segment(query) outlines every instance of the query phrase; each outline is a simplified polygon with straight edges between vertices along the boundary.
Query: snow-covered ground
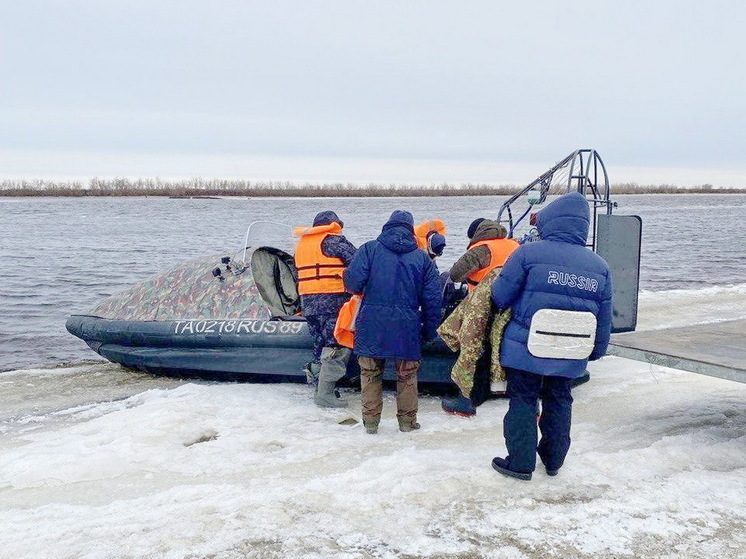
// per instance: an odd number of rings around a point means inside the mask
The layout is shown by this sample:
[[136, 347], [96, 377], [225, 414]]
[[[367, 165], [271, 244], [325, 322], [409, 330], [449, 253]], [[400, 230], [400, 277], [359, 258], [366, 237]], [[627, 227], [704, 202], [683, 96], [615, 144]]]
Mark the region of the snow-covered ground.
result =
[[420, 432], [401, 434], [396, 427], [393, 393], [386, 394], [383, 424], [377, 436], [366, 435], [361, 426], [339, 423], [360, 413], [360, 393], [349, 391], [350, 411], [323, 410], [313, 406], [306, 386], [198, 383], [161, 379], [102, 364], [0, 374], [0, 558], [192, 557], [374, 558], [681, 557], [746, 558], [746, 385], [609, 357], [591, 365], [592, 382], [575, 389], [573, 444], [566, 465], [554, 479], [538, 469], [530, 483], [503, 478], [489, 466], [493, 456], [505, 454], [501, 427], [507, 401], [487, 401], [473, 420], [444, 415], [435, 396], [421, 397]]

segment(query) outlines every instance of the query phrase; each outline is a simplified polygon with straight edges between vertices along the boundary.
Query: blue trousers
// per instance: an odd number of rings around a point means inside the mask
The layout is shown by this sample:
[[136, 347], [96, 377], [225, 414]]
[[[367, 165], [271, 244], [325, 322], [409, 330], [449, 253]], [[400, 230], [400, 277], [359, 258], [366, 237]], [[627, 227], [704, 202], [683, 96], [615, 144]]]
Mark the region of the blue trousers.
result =
[[[573, 399], [571, 395], [571, 379], [557, 376], [544, 376], [518, 369], [506, 368], [507, 376], [507, 394], [509, 398], [509, 408], [504, 419], [504, 435], [508, 452], [508, 468], [520, 472], [533, 472], [536, 466], [536, 457], [537, 453], [548, 470], [557, 470], [562, 466], [570, 446], [571, 410]], [[538, 443], [536, 415], [540, 398], [542, 403], [538, 426], [541, 433], [541, 439]]]
[[334, 336], [334, 330], [337, 318], [337, 313], [332, 314], [319, 314], [306, 316], [307, 323], [310, 333], [313, 338], [313, 363], [320, 363], [321, 352], [324, 347], [338, 347], [339, 345]]

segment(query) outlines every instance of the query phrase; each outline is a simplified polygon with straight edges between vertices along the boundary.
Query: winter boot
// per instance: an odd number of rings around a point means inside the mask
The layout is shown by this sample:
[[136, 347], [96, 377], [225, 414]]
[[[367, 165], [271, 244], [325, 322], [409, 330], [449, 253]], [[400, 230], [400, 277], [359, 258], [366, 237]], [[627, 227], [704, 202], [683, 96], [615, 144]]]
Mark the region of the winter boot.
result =
[[500, 457], [495, 457], [492, 461], [492, 467], [504, 476], [526, 481], [530, 481], [532, 478], [532, 472], [521, 472], [510, 469], [508, 460]]
[[377, 434], [380, 419], [370, 419], [363, 417], [363, 424], [367, 434]]
[[416, 418], [402, 417], [398, 417], [399, 427], [400, 432], [409, 432], [420, 429], [421, 425], [416, 421]]
[[442, 401], [442, 409], [447, 413], [464, 417], [472, 417], [476, 415], [477, 411], [475, 406], [473, 406], [471, 399], [467, 398], [460, 394], [456, 397], [450, 398], [444, 398]]
[[321, 360], [321, 367], [319, 375], [318, 386], [316, 391], [315, 402], [319, 407], [329, 407], [338, 408], [347, 406], [347, 402], [341, 398], [335, 388], [336, 382], [346, 374], [347, 364], [352, 351], [347, 348], [337, 347], [326, 347], [322, 349]]
[[321, 368], [321, 364], [319, 363], [309, 362], [303, 367], [303, 371], [306, 375], [307, 383], [315, 388], [318, 382], [318, 379]]

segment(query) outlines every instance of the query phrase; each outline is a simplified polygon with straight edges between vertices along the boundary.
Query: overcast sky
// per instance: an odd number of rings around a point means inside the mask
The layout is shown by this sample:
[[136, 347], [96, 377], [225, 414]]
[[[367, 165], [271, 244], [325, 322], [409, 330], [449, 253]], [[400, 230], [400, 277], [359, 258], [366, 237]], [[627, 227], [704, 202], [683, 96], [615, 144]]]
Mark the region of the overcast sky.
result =
[[746, 185], [746, 1], [495, 1], [377, 1], [91, 0], [0, 0], [0, 177], [216, 176], [305, 181], [453, 182], [526, 183], [576, 148], [596, 148], [605, 160], [613, 182]]

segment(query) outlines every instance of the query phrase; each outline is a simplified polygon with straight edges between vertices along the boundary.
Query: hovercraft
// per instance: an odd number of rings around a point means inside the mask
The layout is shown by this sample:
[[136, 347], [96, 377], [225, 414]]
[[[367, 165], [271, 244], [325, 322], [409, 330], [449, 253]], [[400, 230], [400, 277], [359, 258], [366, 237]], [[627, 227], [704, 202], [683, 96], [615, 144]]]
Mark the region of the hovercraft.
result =
[[[277, 245], [289, 244], [278, 240], [289, 236], [289, 226], [268, 222], [258, 222], [249, 226], [243, 248], [232, 256], [216, 255], [186, 262], [107, 299], [87, 313], [72, 315], [66, 323], [67, 331], [88, 343], [89, 347], [108, 360], [128, 367], [158, 374], [188, 376], [227, 380], [305, 381], [304, 365], [311, 359], [313, 343], [305, 318], [300, 315], [301, 307], [297, 287], [297, 274], [290, 251], [254, 242], [255, 237], [275, 237]], [[423, 365], [419, 379], [424, 383], [450, 383], [450, 372], [455, 356], [440, 339], [423, 346]], [[357, 359], [350, 359], [348, 367], [348, 378], [358, 375]], [[384, 374], [387, 379], [396, 379], [393, 368]]]
[[[187, 262], [108, 299], [87, 313], [72, 315], [65, 324], [69, 332], [85, 341], [99, 355], [124, 366], [154, 373], [234, 380], [305, 381], [304, 366], [311, 358], [313, 341], [300, 307], [289, 225], [258, 221], [249, 227], [241, 249], [232, 256], [217, 255]], [[614, 275], [614, 332], [634, 330], [637, 316], [641, 222], [638, 216], [613, 216], [606, 170], [597, 151], [584, 149], [573, 152], [506, 201], [499, 210], [498, 220], [505, 225], [511, 237], [530, 243], [536, 236], [531, 221], [532, 209], [546, 200], [548, 195], [577, 191], [585, 196], [591, 207], [591, 226], [588, 247], [602, 255], [608, 262]], [[450, 372], [456, 355], [439, 338], [423, 346], [423, 361], [419, 376], [419, 382], [451, 385]], [[444, 316], [458, 304], [466, 292], [446, 282]], [[353, 378], [358, 372], [357, 359], [349, 359], [347, 375]], [[395, 379], [392, 363], [388, 363], [384, 379]], [[521, 202], [527, 206], [524, 211], [516, 207]]]

